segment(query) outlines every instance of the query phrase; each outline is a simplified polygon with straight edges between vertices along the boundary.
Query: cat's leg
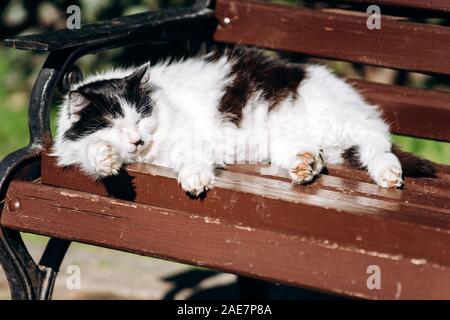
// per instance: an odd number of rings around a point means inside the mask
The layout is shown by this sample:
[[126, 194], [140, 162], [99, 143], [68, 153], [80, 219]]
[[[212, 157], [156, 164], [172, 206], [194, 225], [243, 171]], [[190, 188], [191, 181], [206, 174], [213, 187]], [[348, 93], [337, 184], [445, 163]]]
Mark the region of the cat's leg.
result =
[[402, 172], [402, 168], [399, 160], [391, 151], [391, 147], [389, 142], [389, 147], [380, 148], [379, 146], [367, 143], [362, 143], [359, 147], [359, 155], [361, 164], [365, 167], [372, 178], [379, 186], [386, 188], [398, 188], [403, 185]]
[[100, 178], [112, 175], [117, 175], [123, 163], [123, 161], [118, 150], [108, 142], [104, 140], [89, 140], [85, 144], [84, 156], [80, 164], [82, 170], [95, 178]]
[[318, 142], [316, 144], [314, 140], [307, 135], [296, 136], [294, 137], [280, 137], [271, 141], [271, 163], [281, 168], [287, 169], [293, 182], [297, 184], [305, 184], [311, 182], [315, 177], [319, 175], [325, 165]]
[[191, 195], [197, 197], [212, 188], [214, 183], [215, 177], [213, 167], [212, 165], [204, 164], [183, 164], [178, 174], [178, 181], [184, 191], [185, 191]]
[[195, 139], [181, 139], [175, 144], [171, 152], [171, 159], [172, 167], [177, 171], [178, 175], [177, 179], [182, 189], [192, 196], [197, 197], [204, 193], [213, 187], [215, 178], [214, 171], [214, 161], [212, 155], [212, 149], [210, 145], [200, 138]]
[[302, 151], [296, 154], [296, 159], [291, 165], [289, 169], [289, 174], [293, 182], [299, 184], [303, 184], [311, 182], [314, 178], [318, 176], [324, 167], [325, 165], [323, 158], [320, 151], [310, 152], [312, 151]]
[[391, 152], [392, 146], [388, 127], [381, 118], [374, 117], [360, 121], [360, 123], [352, 126], [353, 131], [350, 131], [354, 144], [357, 148], [359, 160], [362, 167], [366, 168], [369, 174], [378, 185], [385, 188], [397, 188], [403, 186], [402, 171], [401, 163], [398, 158]]

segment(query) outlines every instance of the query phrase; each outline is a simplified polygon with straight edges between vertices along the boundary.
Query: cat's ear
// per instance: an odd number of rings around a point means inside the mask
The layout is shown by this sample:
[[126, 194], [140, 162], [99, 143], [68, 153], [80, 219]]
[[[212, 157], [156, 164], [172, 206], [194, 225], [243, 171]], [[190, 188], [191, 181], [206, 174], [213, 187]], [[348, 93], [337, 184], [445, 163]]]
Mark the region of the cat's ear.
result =
[[75, 121], [79, 119], [79, 115], [82, 109], [88, 105], [89, 104], [89, 100], [83, 92], [78, 90], [75, 90], [70, 92], [68, 96], [69, 116], [70, 119]]
[[150, 62], [147, 62], [147, 63], [141, 66], [134, 70], [132, 74], [126, 77], [126, 80], [130, 83], [137, 85], [147, 84], [149, 82], [150, 78]]

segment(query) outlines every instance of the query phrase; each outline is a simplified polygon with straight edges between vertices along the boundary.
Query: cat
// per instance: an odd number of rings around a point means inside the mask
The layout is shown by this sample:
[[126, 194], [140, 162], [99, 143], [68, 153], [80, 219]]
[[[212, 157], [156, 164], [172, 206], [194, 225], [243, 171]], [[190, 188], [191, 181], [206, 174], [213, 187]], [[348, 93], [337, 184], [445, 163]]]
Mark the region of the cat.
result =
[[434, 176], [434, 168], [431, 162], [393, 149], [388, 126], [377, 107], [366, 102], [352, 86], [336, 76], [326, 67], [321, 65], [292, 63], [269, 56], [259, 49], [236, 48], [206, 53], [190, 58], [162, 61], [152, 66], [148, 63], [136, 68], [114, 70], [91, 76], [72, 87], [61, 106], [53, 152], [60, 166], [78, 165], [85, 173], [96, 179], [117, 174], [124, 163], [143, 162], [169, 167], [177, 172], [179, 185], [190, 194], [197, 197], [214, 186], [215, 168], [250, 157], [259, 162], [269, 162], [275, 167], [287, 169], [293, 182], [297, 184], [308, 184], [329, 164], [342, 164], [349, 155], [353, 164], [366, 169], [375, 183], [384, 188], [400, 188], [403, 184], [402, 164], [396, 154], [400, 155], [411, 175]]

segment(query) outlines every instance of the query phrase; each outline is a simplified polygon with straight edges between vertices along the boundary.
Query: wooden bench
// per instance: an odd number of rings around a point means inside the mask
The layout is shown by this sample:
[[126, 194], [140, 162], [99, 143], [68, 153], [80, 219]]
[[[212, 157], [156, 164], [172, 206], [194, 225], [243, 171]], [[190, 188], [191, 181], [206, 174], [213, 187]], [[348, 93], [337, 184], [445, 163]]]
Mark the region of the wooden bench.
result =
[[[404, 190], [386, 190], [374, 185], [365, 172], [342, 166], [333, 166], [315, 182], [307, 186], [293, 186], [284, 171], [270, 176], [261, 174], [261, 165], [235, 165], [219, 172], [217, 186], [202, 200], [192, 200], [178, 187], [174, 172], [165, 168], [142, 164], [130, 165], [117, 176], [95, 183], [74, 167], [60, 168], [46, 151], [51, 145], [49, 109], [54, 89], [67, 90], [67, 83], [82, 76], [73, 63], [85, 54], [127, 45], [141, 45], [173, 51], [181, 47], [198, 48], [202, 42], [242, 44], [318, 57], [434, 74], [450, 75], [450, 28], [383, 16], [381, 30], [369, 30], [366, 26], [367, 16], [344, 10], [326, 10], [265, 4], [252, 1], [217, 0], [214, 6], [207, 1], [197, 1], [193, 7], [134, 15], [115, 19], [110, 22], [88, 25], [77, 31], [65, 30], [7, 40], [6, 44], [14, 48], [49, 52], [48, 58], [37, 79], [30, 102], [30, 145], [6, 157], [0, 165], [1, 197], [5, 198], [1, 217], [0, 260], [9, 280], [13, 299], [50, 299], [58, 268], [71, 241], [82, 242], [234, 273], [252, 278], [304, 287], [346, 296], [380, 299], [450, 299], [450, 166], [437, 165], [437, 178], [406, 178]], [[350, 79], [368, 100], [379, 105], [395, 133], [450, 142], [450, 93], [374, 83]], [[378, 4], [389, 12], [401, 12], [402, 8], [412, 15], [441, 16], [448, 13], [450, 6], [447, 1], [395, 0], [341, 1], [358, 5]], [[40, 262], [34, 263], [20, 237], [19, 230], [52, 237]], [[368, 279], [377, 267], [381, 273], [381, 288], [369, 288]]]

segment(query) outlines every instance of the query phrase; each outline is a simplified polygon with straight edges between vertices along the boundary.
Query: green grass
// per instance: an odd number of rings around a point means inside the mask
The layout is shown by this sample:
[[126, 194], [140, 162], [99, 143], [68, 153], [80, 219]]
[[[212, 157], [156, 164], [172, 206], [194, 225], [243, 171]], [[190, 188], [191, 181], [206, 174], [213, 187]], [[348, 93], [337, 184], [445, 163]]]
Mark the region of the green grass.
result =
[[401, 147], [405, 151], [413, 152], [435, 162], [445, 164], [450, 164], [450, 143], [443, 142], [439, 142], [422, 139], [400, 136], [394, 136], [393, 139], [394, 143]]
[[26, 105], [11, 107], [11, 100], [10, 89], [8, 85], [6, 79], [10, 74], [9, 70], [11, 67], [11, 60], [2, 58], [0, 61], [0, 158], [2, 158], [9, 153], [21, 147], [25, 146], [28, 142], [27, 110]]
[[[0, 107], [1, 118], [0, 131], [0, 158], [2, 158], [8, 154], [18, 149], [27, 145], [28, 141], [27, 109], [17, 111], [11, 110], [6, 109], [8, 108]], [[2, 101], [2, 97], [0, 95], [0, 102]]]

